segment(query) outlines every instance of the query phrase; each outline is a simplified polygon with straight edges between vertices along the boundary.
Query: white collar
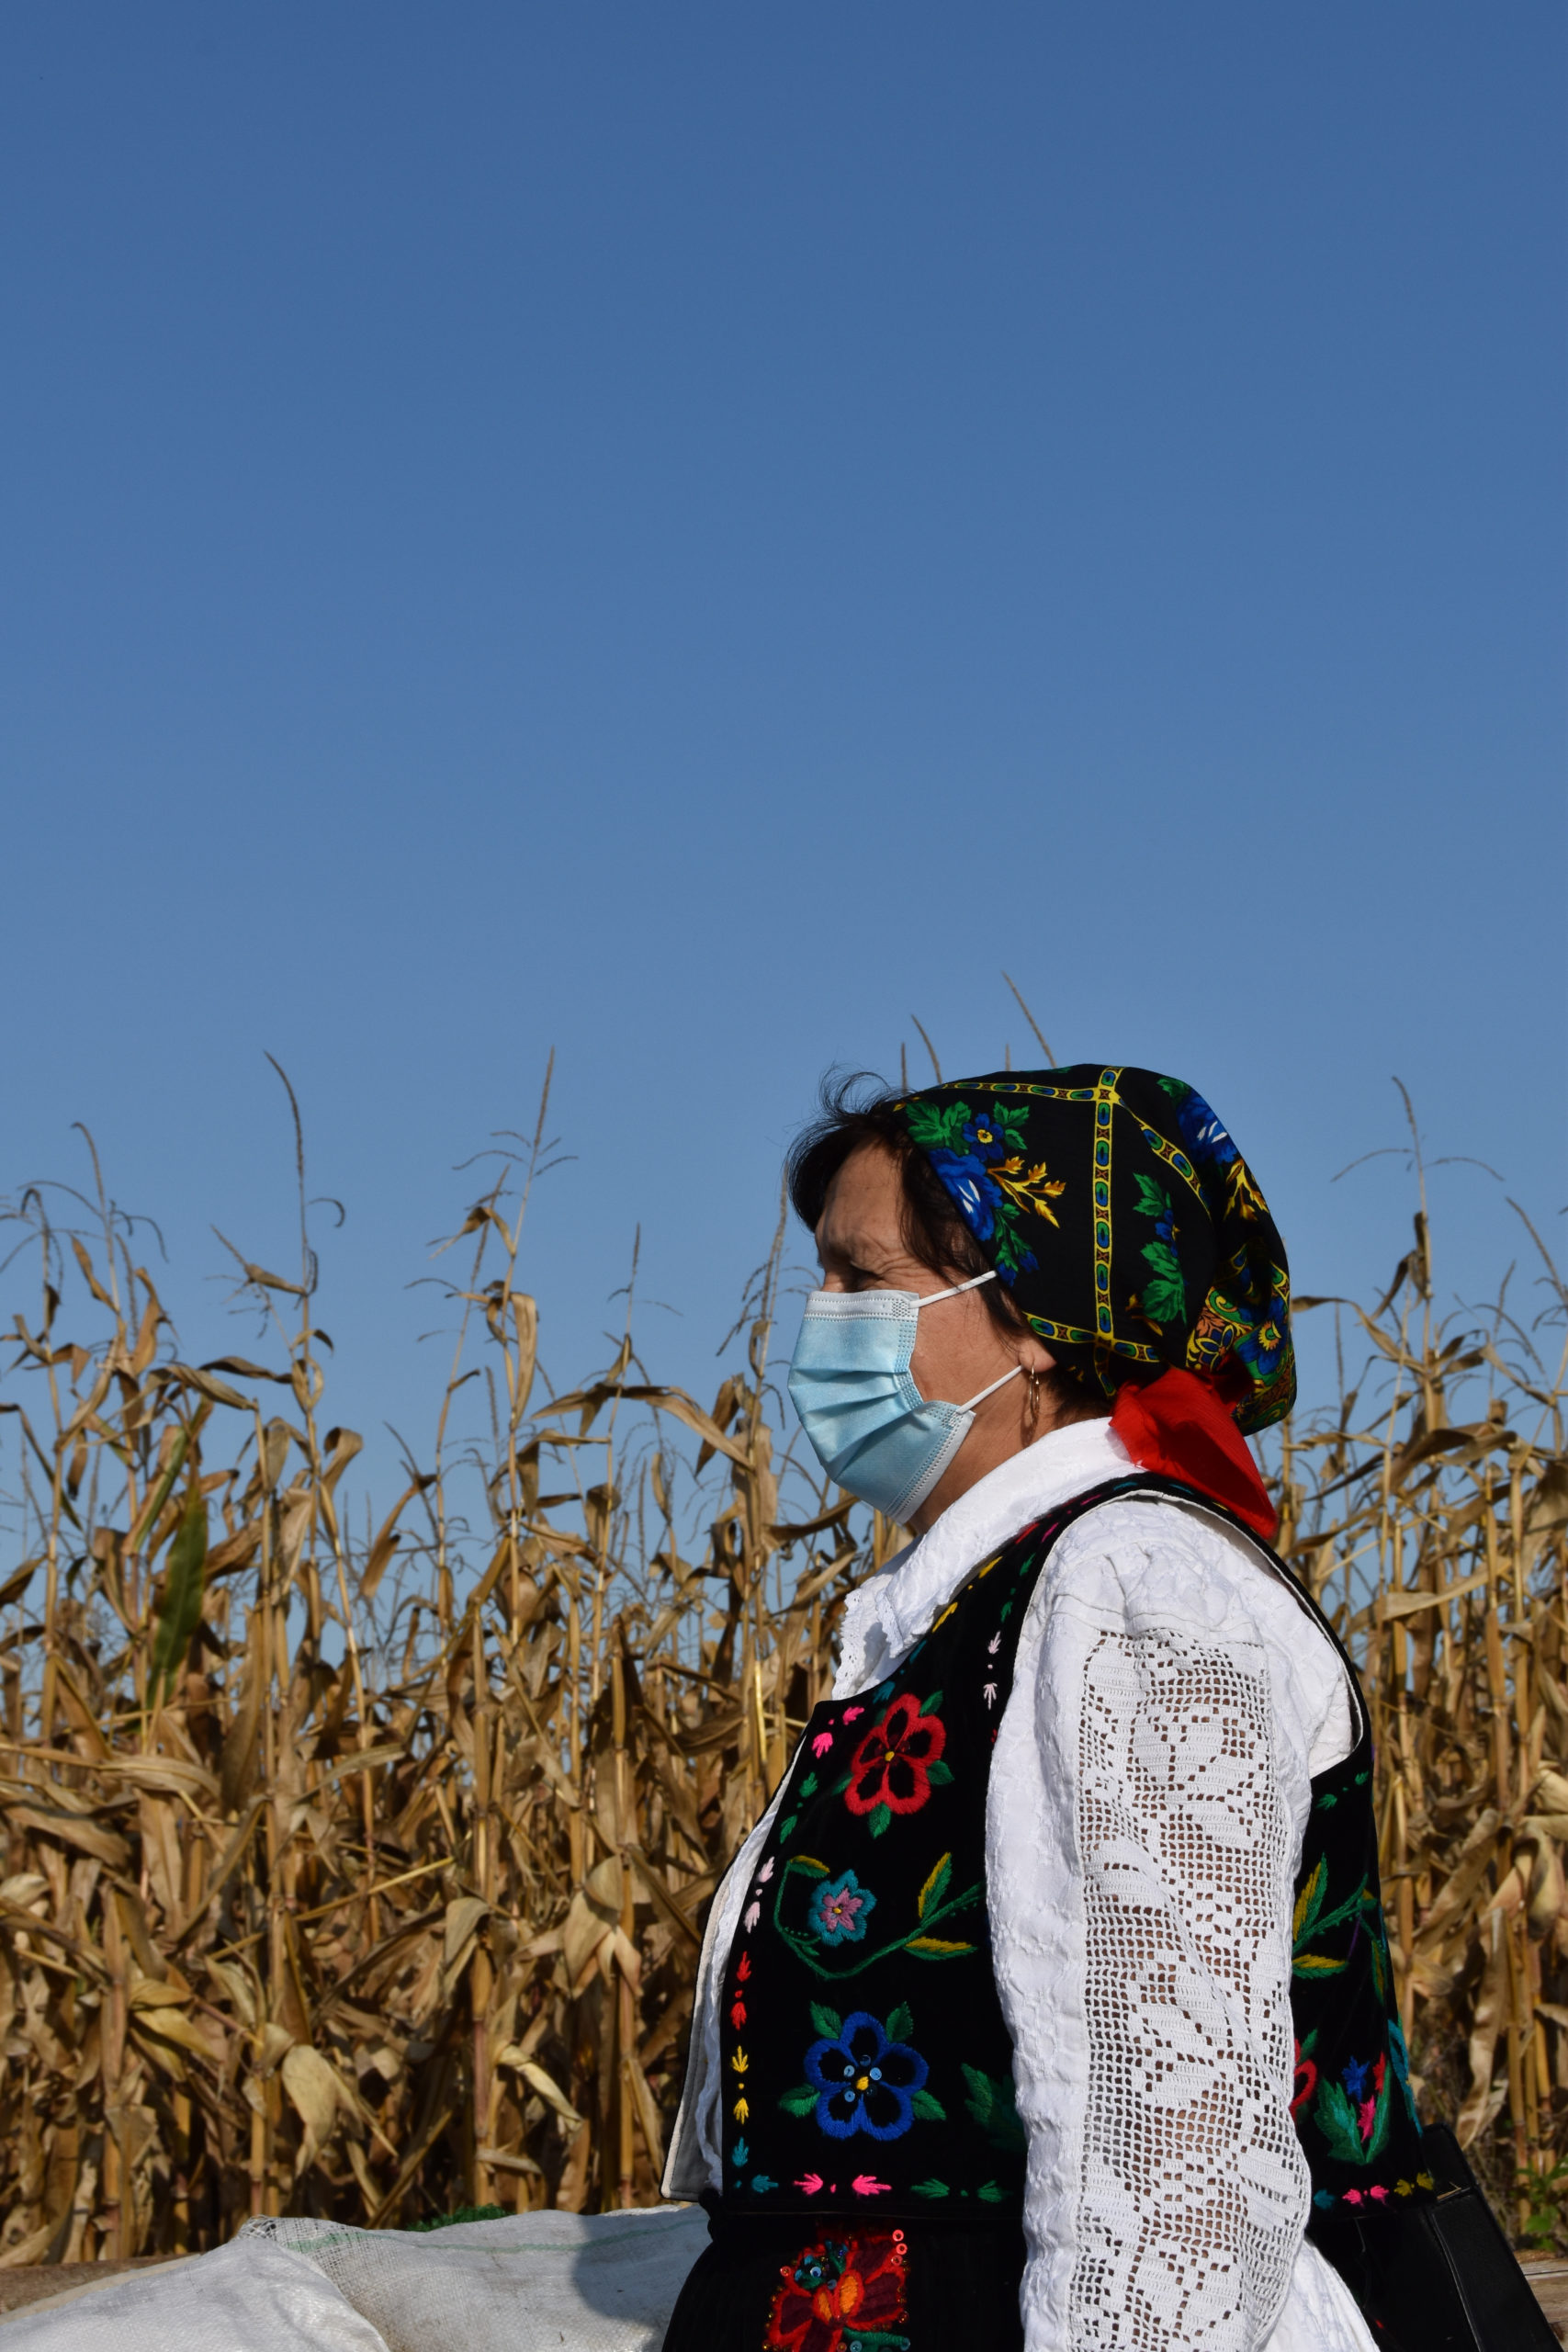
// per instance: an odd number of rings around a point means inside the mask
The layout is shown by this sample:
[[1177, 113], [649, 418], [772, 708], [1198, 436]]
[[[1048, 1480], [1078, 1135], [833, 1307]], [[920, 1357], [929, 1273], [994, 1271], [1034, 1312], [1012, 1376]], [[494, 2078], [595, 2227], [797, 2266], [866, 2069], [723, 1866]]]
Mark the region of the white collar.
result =
[[987, 1474], [949, 1506], [926, 1534], [894, 1556], [880, 1573], [857, 1590], [846, 1604], [835, 1697], [850, 1695], [884, 1677], [929, 1629], [935, 1616], [971, 1569], [1043, 1511], [1108, 1479], [1124, 1476], [1133, 1462], [1106, 1419], [1098, 1418], [1055, 1429]]

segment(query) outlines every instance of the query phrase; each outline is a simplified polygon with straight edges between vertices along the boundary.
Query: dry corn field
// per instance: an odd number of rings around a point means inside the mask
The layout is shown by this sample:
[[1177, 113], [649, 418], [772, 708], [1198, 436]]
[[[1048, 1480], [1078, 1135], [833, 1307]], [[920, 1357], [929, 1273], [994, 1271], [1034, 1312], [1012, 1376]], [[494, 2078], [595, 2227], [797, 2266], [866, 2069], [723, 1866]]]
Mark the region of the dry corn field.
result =
[[[234, 1259], [236, 1282], [270, 1327], [258, 1356], [186, 1363], [129, 1224], [105, 1200], [33, 1190], [11, 1204], [7, 1359], [0, 1385], [9, 1567], [1, 1573], [0, 2265], [207, 2248], [251, 2214], [299, 2211], [402, 2226], [463, 2205], [603, 2207], [653, 2199], [677, 2094], [705, 1904], [829, 1679], [843, 1599], [893, 1546], [895, 1532], [778, 1460], [777, 1355], [784, 1229], [748, 1300], [730, 1372], [709, 1409], [647, 1378], [630, 1333], [604, 1373], [570, 1396], [539, 1393], [535, 1304], [520, 1284], [520, 1242], [539, 1139], [470, 1211], [446, 1256], [458, 1344], [431, 1448], [363, 1529], [350, 1530], [344, 1479], [361, 1442], [329, 1408], [308, 1238], [288, 1274]], [[1519, 2233], [1551, 2242], [1568, 2132], [1568, 1638], [1562, 1285], [1524, 1227], [1511, 1311], [1438, 1317], [1424, 1213], [1386, 1299], [1362, 1311], [1334, 1305], [1349, 1375], [1337, 1411], [1296, 1422], [1271, 1449], [1288, 1554], [1363, 1659], [1376, 1715], [1386, 1898], [1416, 2068], [1429, 2112], [1452, 2115]]]

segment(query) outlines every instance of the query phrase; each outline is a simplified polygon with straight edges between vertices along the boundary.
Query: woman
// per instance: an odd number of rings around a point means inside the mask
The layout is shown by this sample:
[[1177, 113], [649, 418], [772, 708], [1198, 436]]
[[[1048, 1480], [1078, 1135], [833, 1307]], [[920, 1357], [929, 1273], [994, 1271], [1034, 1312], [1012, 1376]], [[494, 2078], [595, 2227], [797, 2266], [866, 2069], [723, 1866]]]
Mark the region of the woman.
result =
[[1145, 1071], [1085, 1067], [978, 1079], [855, 1109], [841, 1093], [791, 1154], [792, 1201], [818, 1241], [824, 1283], [807, 1305], [790, 1389], [829, 1475], [913, 1531], [915, 1541], [849, 1601], [834, 1697], [810, 1719], [790, 1771], [716, 1897], [701, 1962], [688, 2077], [663, 2188], [709, 2206], [712, 2238], [672, 2316], [667, 2352], [938, 2352], [964, 2336], [988, 2346], [1364, 2352], [1374, 2337], [1305, 2223], [1433, 2194], [1388, 1984], [1364, 1714], [1334, 1638], [1261, 1546], [1275, 1519], [1243, 1436], [1280, 1419], [1295, 1395], [1285, 1254], [1259, 1190], [1224, 1127], [1190, 1087]]

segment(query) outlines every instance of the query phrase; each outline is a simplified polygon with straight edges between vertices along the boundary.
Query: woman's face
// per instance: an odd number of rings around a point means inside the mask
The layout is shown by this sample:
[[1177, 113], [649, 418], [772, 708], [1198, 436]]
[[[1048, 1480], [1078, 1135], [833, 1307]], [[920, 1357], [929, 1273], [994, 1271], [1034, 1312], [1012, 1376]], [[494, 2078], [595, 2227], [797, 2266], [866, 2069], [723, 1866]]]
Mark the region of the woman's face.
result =
[[[874, 1143], [853, 1151], [830, 1182], [816, 1236], [825, 1290], [897, 1289], [928, 1296], [966, 1278], [960, 1273], [937, 1273], [911, 1255], [901, 1228], [902, 1179], [896, 1158]], [[967, 1290], [921, 1311], [909, 1369], [922, 1396], [963, 1405], [1018, 1364], [1038, 1374], [1051, 1369], [1055, 1359], [1032, 1334], [1006, 1334], [998, 1328], [976, 1290]], [[975, 1426], [913, 1523], [919, 1532], [979, 1477], [1051, 1424], [1043, 1410], [1037, 1423], [1028, 1419], [1028, 1382], [1015, 1379], [976, 1406]]]

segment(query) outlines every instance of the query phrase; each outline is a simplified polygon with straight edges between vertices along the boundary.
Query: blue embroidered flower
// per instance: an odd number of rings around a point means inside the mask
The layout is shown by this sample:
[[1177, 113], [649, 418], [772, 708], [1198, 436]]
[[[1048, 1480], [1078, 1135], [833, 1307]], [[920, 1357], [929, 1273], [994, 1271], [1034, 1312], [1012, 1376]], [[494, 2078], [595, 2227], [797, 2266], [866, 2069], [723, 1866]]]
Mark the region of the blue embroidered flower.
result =
[[1189, 1089], [1179, 1102], [1177, 1114], [1179, 1126], [1190, 1156], [1196, 1161], [1202, 1160], [1218, 1169], [1227, 1168], [1238, 1157], [1235, 1143], [1214, 1112], [1195, 1090]]
[[1359, 2100], [1364, 2095], [1368, 2076], [1371, 2070], [1371, 2062], [1352, 2060], [1343, 2068], [1342, 2078], [1346, 2090], [1353, 2099]]
[[916, 2096], [927, 2083], [928, 2063], [908, 2044], [890, 2041], [881, 2022], [865, 2011], [847, 2016], [836, 2038], [818, 2040], [807, 2051], [805, 2061], [807, 2078], [818, 2094], [814, 2112], [818, 2128], [833, 2138], [847, 2140], [858, 2132], [886, 2143], [908, 2132], [914, 2119]]
[[1009, 1141], [999, 1123], [976, 1114], [966, 1122], [962, 1128], [963, 1139], [986, 1166], [995, 1166], [1007, 1156]]
[[807, 1912], [807, 1928], [823, 1942], [831, 1946], [863, 1940], [870, 1913], [878, 1900], [871, 1891], [863, 1887], [852, 1871], [846, 1871], [840, 1878], [818, 1884]]
[[959, 1207], [973, 1234], [981, 1241], [989, 1239], [995, 1228], [996, 1211], [1002, 1203], [1002, 1193], [990, 1178], [981, 1159], [973, 1151], [962, 1155], [941, 1147], [928, 1153], [932, 1166]]

